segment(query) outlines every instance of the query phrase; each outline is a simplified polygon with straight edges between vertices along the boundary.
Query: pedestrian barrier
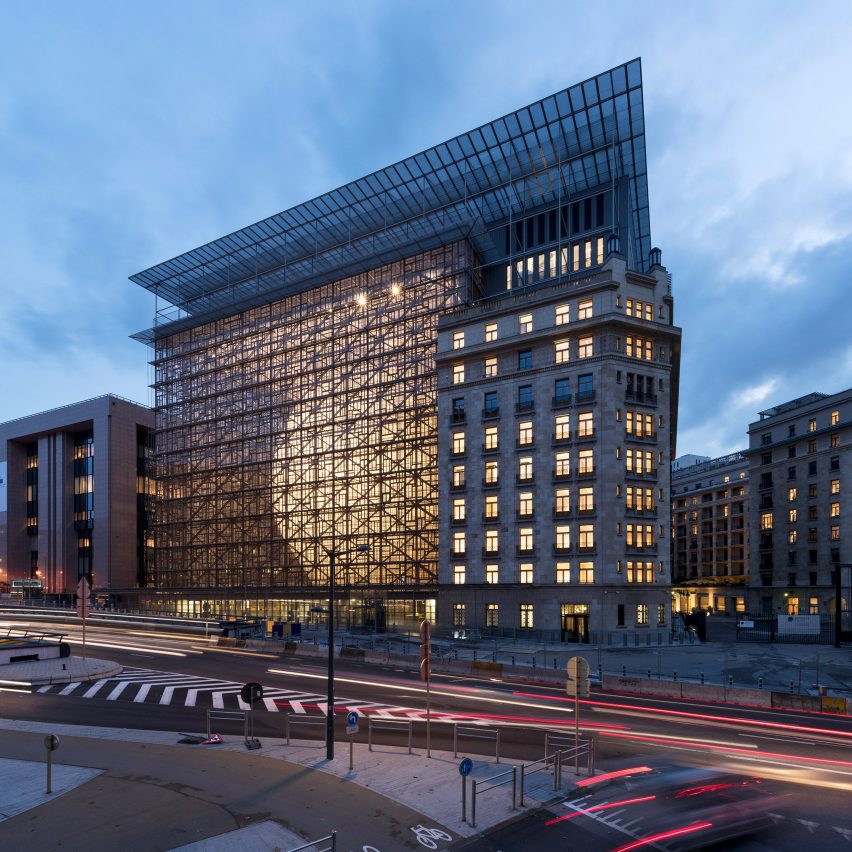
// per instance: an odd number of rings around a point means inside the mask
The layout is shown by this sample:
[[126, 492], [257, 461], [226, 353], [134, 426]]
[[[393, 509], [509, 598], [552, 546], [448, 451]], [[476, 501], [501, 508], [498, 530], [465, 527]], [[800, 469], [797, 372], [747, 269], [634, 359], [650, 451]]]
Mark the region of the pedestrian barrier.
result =
[[475, 739], [493, 741], [494, 745], [495, 762], [499, 764], [500, 760], [500, 730], [498, 729], [464, 727], [455, 722], [453, 734], [454, 758], [458, 758], [458, 743], [460, 738], [465, 739]]
[[[304, 852], [304, 850], [311, 850], [311, 852], [336, 852], [337, 847], [336, 842], [336, 831], [332, 831], [330, 835], [307, 843], [289, 850], [286, 852]], [[318, 845], [329, 841], [331, 845], [320, 847]]]
[[368, 750], [372, 752], [373, 735], [373, 731], [392, 731], [398, 733], [407, 731], [407, 741], [408, 753], [412, 754], [412, 721], [382, 719], [378, 720], [368, 716]]
[[558, 789], [557, 784], [557, 773], [556, 769], [557, 757], [557, 751], [529, 764], [521, 764], [520, 769], [520, 779], [519, 802], [520, 807], [524, 806], [525, 787], [526, 779], [537, 772], [544, 771], [553, 771], [553, 790]]
[[471, 824], [474, 828], [476, 825], [476, 808], [477, 796], [511, 783], [512, 787], [512, 809], [516, 810], [517, 776], [517, 767], [515, 765], [510, 769], [486, 779], [473, 780], [472, 785]]
[[241, 721], [243, 726], [243, 736], [246, 743], [249, 744], [248, 712], [241, 710], [237, 711], [223, 710], [211, 708], [206, 710], [206, 721], [207, 739], [210, 739], [212, 732], [211, 721], [228, 722]]
[[285, 714], [285, 732], [286, 744], [290, 745], [291, 729], [291, 725], [317, 726], [322, 726], [322, 730], [326, 731], [326, 716], [313, 716], [301, 714]]

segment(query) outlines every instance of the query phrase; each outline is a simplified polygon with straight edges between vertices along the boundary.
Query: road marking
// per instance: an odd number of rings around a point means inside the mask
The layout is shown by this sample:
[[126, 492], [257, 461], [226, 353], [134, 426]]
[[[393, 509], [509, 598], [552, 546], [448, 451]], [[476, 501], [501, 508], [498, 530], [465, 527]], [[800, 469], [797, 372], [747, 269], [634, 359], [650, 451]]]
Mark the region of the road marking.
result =
[[122, 681], [117, 684], [107, 697], [107, 700], [112, 701], [117, 699], [128, 685], [129, 685], [129, 681]]
[[98, 680], [98, 681], [83, 694], [82, 698], [89, 698], [93, 696], [107, 683], [107, 679]]
[[74, 691], [77, 687], [81, 685], [80, 682], [72, 682], [67, 686], [60, 690], [59, 695], [68, 695]]
[[49, 691], [52, 687], [52, 686], [53, 685], [50, 684], [43, 686], [38, 689], [37, 692], [41, 693], [45, 693]]
[[134, 703], [139, 703], [144, 702], [151, 688], [152, 684], [146, 683], [141, 686], [137, 694], [133, 699]]
[[305, 714], [306, 712], [302, 705], [303, 704], [299, 701], [292, 700], [294, 701], [290, 701], [290, 705], [293, 709], [295, 713], [300, 714]]
[[167, 686], [164, 690], [159, 702], [160, 705], [167, 705], [171, 702], [174, 692], [175, 686]]

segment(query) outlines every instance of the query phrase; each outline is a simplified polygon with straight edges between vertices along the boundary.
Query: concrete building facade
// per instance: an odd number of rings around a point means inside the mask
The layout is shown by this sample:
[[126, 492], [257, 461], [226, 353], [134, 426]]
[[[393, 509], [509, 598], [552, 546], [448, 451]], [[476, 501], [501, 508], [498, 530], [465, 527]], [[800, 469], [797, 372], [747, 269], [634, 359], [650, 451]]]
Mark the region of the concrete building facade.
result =
[[146, 583], [145, 564], [152, 545], [145, 502], [152, 488], [145, 469], [152, 450], [153, 412], [148, 408], [110, 394], [0, 424], [0, 468], [5, 467], [5, 534], [0, 537], [0, 559], [12, 588], [25, 580], [52, 596], [74, 593], [80, 576], [88, 576], [96, 592], [111, 596], [114, 602], [122, 604], [133, 589]]

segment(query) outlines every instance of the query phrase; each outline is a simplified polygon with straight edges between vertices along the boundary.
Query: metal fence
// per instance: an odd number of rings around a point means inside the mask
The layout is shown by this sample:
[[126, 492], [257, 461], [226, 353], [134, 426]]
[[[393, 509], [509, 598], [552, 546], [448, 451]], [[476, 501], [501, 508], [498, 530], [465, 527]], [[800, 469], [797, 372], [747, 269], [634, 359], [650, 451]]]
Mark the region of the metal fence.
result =
[[736, 628], [736, 642], [768, 642], [804, 644], [833, 644], [835, 640], [835, 619], [829, 615], [814, 616], [810, 623], [804, 623], [800, 617], [775, 614], [763, 614], [755, 615], [743, 614], [738, 617]]

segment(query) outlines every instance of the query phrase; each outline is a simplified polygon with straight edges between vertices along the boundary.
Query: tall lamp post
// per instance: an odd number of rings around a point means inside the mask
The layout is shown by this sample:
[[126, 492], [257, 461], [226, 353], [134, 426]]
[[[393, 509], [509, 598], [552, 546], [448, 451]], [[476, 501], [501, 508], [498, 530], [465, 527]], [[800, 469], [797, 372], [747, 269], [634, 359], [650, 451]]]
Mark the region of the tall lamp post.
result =
[[354, 553], [365, 553], [370, 551], [369, 545], [364, 544], [352, 549], [337, 551], [333, 548], [325, 551], [329, 558], [329, 593], [328, 616], [328, 652], [327, 675], [327, 710], [326, 733], [327, 760], [334, 759], [334, 606], [335, 584], [335, 560], [337, 556], [342, 556]]

